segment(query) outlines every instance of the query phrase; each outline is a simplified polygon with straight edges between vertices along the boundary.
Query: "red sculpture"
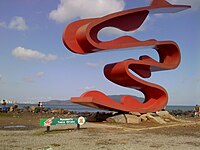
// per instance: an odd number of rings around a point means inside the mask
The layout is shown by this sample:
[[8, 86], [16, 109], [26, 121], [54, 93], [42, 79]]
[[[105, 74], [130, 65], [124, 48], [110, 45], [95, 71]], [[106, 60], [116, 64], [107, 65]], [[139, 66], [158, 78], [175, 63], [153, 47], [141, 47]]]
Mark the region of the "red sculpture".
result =
[[133, 75], [129, 70], [130, 69], [143, 78], [148, 78], [151, 76], [151, 72], [165, 70], [174, 69], [180, 64], [180, 53], [178, 45], [172, 41], [158, 41], [154, 39], [143, 41], [137, 39], [130, 36], [123, 36], [113, 40], [104, 42], [100, 41], [97, 37], [98, 32], [105, 27], [114, 27], [124, 31], [130, 31], [137, 30], [142, 24], [150, 12], [151, 13], [172, 13], [184, 10], [191, 7], [184, 5], [173, 5], [164, 0], [153, 0], [150, 6], [127, 10], [115, 13], [99, 18], [84, 19], [73, 22], [67, 26], [63, 34], [63, 41], [66, 47], [71, 51], [75, 53], [82, 54], [92, 53], [102, 51], [125, 48], [151, 47], [156, 50], [159, 56], [159, 62], [148, 56], [140, 56], [139, 60], [133, 59], [124, 60], [124, 61], [106, 65], [104, 69], [104, 73], [107, 79], [119, 85], [135, 89], [142, 92], [146, 98], [143, 103], [130, 96], [123, 96], [120, 103], [115, 101], [99, 91], [90, 91], [83, 94], [79, 97], [72, 97], [71, 102], [100, 109], [128, 112], [138, 112], [142, 113], [153, 112], [163, 109], [166, 105], [168, 100], [168, 96], [166, 90], [160, 86], [143, 80]]

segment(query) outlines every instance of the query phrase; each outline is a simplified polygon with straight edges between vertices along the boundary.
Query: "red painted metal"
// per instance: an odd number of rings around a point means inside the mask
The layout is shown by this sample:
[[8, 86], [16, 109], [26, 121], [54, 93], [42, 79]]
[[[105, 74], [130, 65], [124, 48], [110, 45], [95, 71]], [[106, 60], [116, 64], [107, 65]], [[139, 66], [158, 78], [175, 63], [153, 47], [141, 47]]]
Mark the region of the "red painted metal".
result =
[[180, 64], [180, 51], [178, 45], [172, 41], [158, 41], [154, 39], [143, 41], [137, 39], [130, 36], [123, 36], [113, 40], [104, 42], [99, 40], [97, 37], [98, 32], [103, 28], [108, 27], [114, 27], [124, 31], [130, 31], [137, 30], [142, 24], [146, 18], [150, 13], [174, 13], [191, 7], [190, 6], [182, 5], [173, 5], [164, 0], [153, 0], [150, 6], [127, 10], [115, 13], [99, 18], [84, 19], [73, 22], [67, 26], [63, 34], [63, 41], [66, 47], [72, 52], [80, 54], [84, 54], [123, 48], [127, 48], [152, 47], [159, 54], [159, 62], [148, 56], [140, 56], [139, 60], [133, 59], [124, 60], [124, 61], [106, 65], [104, 69], [104, 73], [107, 79], [119, 85], [126, 87], [135, 89], [142, 92], [145, 96], [145, 100], [143, 103], [130, 96], [123, 96], [120, 102], [117, 102], [107, 96], [101, 92], [97, 91], [90, 91], [83, 94], [79, 97], [72, 97], [71, 102], [100, 109], [129, 112], [138, 112], [142, 113], [153, 112], [163, 109], [166, 105], [168, 100], [168, 95], [165, 89], [160, 86], [143, 80], [137, 77], [130, 72], [130, 69], [143, 78], [148, 78], [151, 76], [151, 72], [165, 70], [174, 69]]

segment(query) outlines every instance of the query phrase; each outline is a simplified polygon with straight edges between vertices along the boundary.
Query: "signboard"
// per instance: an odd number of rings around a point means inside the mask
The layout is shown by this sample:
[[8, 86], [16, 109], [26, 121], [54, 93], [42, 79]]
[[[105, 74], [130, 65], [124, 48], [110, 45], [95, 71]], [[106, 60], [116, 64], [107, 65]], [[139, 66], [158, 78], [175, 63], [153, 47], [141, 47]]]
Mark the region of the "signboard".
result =
[[85, 117], [73, 118], [57, 118], [51, 117], [53, 118], [44, 118], [40, 119], [40, 126], [48, 126], [60, 124], [76, 124], [81, 125], [85, 124], [86, 120], [86, 119]]

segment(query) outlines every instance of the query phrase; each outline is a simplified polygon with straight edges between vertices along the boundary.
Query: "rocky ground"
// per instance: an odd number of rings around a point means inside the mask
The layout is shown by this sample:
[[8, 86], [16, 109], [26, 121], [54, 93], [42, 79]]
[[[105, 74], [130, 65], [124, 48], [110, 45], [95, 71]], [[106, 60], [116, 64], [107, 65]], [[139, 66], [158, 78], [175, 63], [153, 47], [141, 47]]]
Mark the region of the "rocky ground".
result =
[[[155, 113], [143, 114], [136, 113], [124, 114], [108, 113], [110, 114], [92, 113], [84, 113], [80, 114], [67, 112], [63, 113], [59, 112], [48, 113], [40, 112], [37, 113], [33, 112], [24, 111], [22, 112], [18, 112], [0, 113], [0, 150], [22, 149], [33, 150], [52, 150], [67, 149], [71, 150], [76, 149], [86, 150], [91, 149], [91, 150], [102, 149], [109, 150], [113, 149], [120, 150], [148, 149], [149, 150], [161, 149], [166, 150], [170, 149], [174, 150], [185, 149], [199, 150], [200, 144], [200, 118], [188, 117], [175, 117], [164, 111]], [[80, 116], [81, 115], [85, 115], [89, 120], [94, 122], [88, 122], [82, 126], [80, 130], [76, 130], [76, 125], [61, 125], [51, 126], [50, 132], [46, 133], [46, 127], [39, 127], [39, 119], [42, 118], [59, 117], [63, 118]]]

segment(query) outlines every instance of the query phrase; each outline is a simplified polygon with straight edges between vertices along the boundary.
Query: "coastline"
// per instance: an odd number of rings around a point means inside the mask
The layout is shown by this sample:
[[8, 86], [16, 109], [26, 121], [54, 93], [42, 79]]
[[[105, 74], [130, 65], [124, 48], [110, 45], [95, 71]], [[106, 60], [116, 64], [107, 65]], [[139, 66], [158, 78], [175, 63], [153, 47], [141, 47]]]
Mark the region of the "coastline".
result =
[[[70, 111], [83, 112], [108, 112], [108, 111], [96, 109], [84, 106], [77, 104], [72, 103], [69, 101], [66, 102], [62, 104], [50, 103], [51, 104], [47, 103], [42, 102], [44, 103], [43, 104], [45, 108], [54, 109], [65, 109]], [[192, 106], [178, 105], [167, 105], [166, 108], [167, 111], [179, 110], [184, 111], [193, 111], [195, 106], [196, 105]], [[24, 108], [29, 106], [29, 107], [33, 106], [37, 106], [37, 103], [17, 103], [19, 109], [20, 108]], [[15, 104], [7, 104], [7, 106], [12, 106]]]

